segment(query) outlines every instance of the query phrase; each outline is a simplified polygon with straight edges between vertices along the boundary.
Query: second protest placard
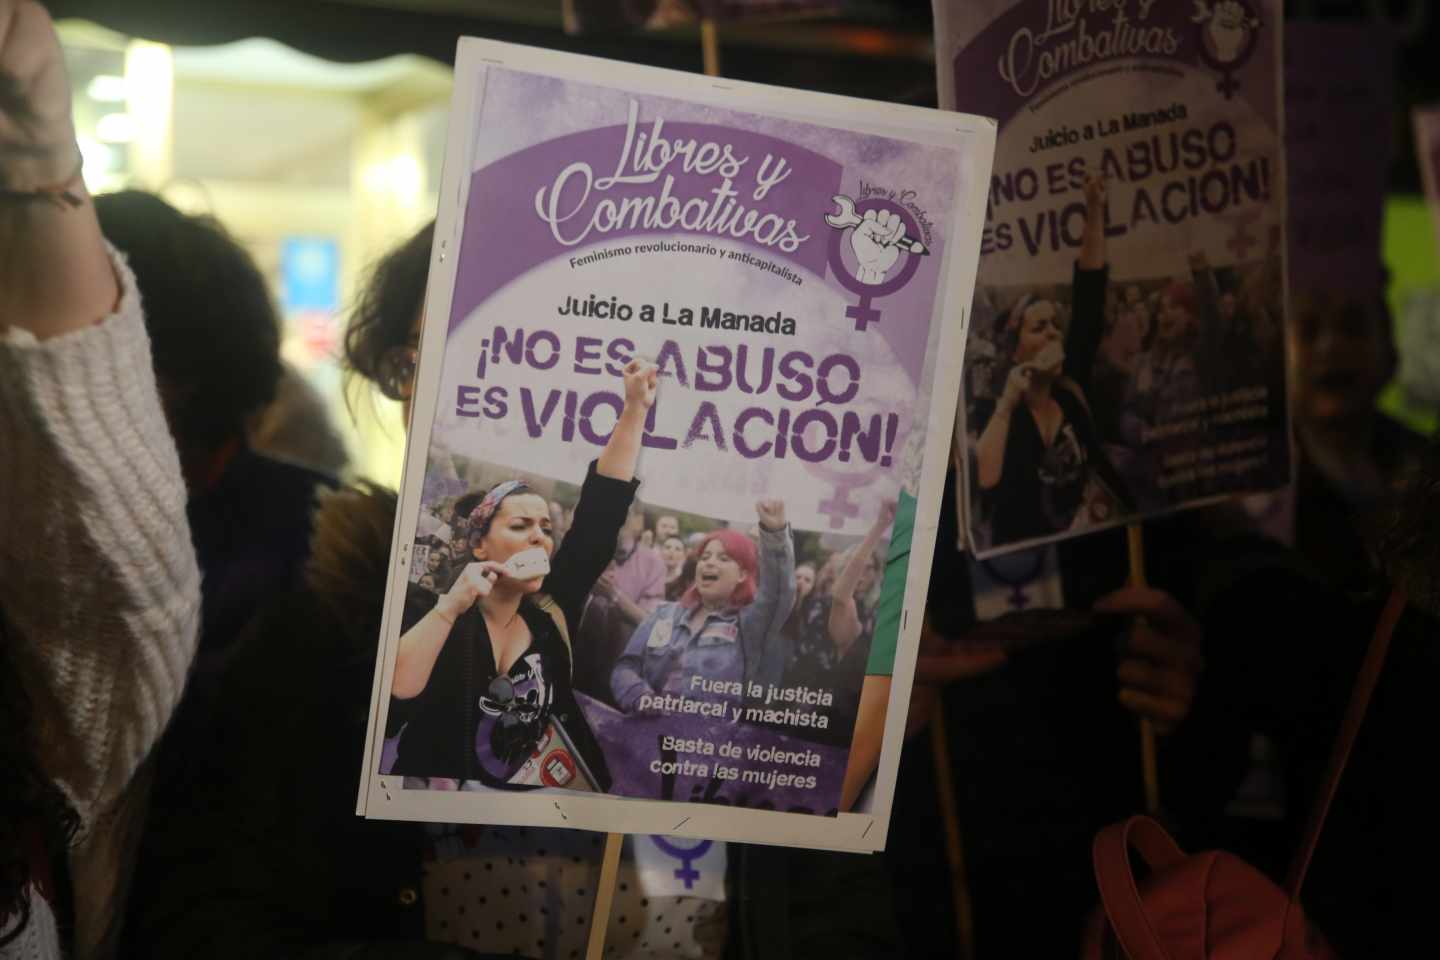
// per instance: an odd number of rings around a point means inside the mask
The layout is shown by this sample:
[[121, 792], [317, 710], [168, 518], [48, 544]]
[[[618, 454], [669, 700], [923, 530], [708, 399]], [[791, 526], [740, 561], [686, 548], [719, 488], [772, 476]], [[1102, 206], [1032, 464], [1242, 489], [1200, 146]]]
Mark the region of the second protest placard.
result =
[[995, 116], [1000, 128], [966, 368], [961, 427], [967, 544], [981, 557], [1125, 523], [1225, 496], [1271, 490], [1288, 482], [1291, 464], [1285, 382], [1283, 233], [1285, 201], [1280, 85], [1282, 21], [1279, 0], [1056, 2], [1052, 0], [935, 0], [941, 105]]

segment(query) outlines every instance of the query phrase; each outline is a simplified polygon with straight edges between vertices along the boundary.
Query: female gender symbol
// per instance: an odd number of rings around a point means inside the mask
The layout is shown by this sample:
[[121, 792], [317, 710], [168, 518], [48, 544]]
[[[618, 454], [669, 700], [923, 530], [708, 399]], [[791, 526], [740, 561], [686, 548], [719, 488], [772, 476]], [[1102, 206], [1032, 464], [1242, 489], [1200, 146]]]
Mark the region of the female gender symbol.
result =
[[1211, 6], [1197, 2], [1197, 12], [1190, 18], [1196, 26], [1199, 58], [1208, 66], [1221, 75], [1216, 87], [1227, 100], [1233, 98], [1240, 85], [1235, 74], [1249, 61], [1255, 50], [1262, 23], [1249, 0], [1218, 0]]
[[683, 881], [687, 890], [693, 889], [694, 881], [700, 879], [700, 872], [690, 867], [693, 862], [700, 859], [709, 851], [713, 842], [709, 840], [700, 841], [696, 846], [688, 848], [676, 846], [664, 837], [659, 835], [652, 835], [651, 840], [665, 853], [681, 861], [682, 867], [674, 871], [674, 876]]
[[[831, 230], [829, 249], [829, 264], [837, 279], [844, 288], [858, 296], [858, 303], [846, 309], [846, 317], [856, 320], [856, 330], [863, 332], [869, 323], [879, 321], [882, 314], [871, 306], [872, 300], [896, 293], [911, 280], [919, 267], [921, 256], [907, 250], [906, 261], [897, 273], [879, 284], [864, 284], [851, 272], [842, 255], [844, 238], [848, 228]], [[870, 198], [854, 204], [854, 211], [862, 216], [869, 211], [887, 211], [899, 216], [905, 227], [905, 235], [913, 238], [921, 235], [918, 225], [908, 211], [894, 202], [878, 198]]]

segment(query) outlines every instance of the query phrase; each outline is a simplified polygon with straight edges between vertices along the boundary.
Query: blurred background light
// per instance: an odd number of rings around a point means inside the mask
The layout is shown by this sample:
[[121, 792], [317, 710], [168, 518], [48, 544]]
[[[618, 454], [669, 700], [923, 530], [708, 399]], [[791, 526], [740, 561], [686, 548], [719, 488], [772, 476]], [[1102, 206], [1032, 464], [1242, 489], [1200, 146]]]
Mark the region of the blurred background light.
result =
[[102, 103], [117, 103], [126, 101], [127, 87], [124, 77], [104, 74], [92, 77], [86, 88], [86, 95], [92, 100]]

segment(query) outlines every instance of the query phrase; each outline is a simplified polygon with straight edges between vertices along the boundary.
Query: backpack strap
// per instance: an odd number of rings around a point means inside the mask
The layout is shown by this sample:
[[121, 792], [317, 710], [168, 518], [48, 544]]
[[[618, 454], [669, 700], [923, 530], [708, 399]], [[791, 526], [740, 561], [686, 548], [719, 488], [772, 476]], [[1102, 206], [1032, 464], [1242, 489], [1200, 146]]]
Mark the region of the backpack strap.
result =
[[1155, 932], [1144, 908], [1130, 862], [1130, 853], [1133, 848], [1151, 868], [1157, 870], [1177, 865], [1185, 859], [1185, 855], [1174, 841], [1156, 821], [1144, 816], [1136, 816], [1106, 828], [1097, 835], [1093, 844], [1093, 864], [1104, 910], [1111, 928], [1129, 960], [1171, 960]]
[[564, 612], [558, 603], [548, 594], [540, 593], [533, 596], [533, 602], [537, 608], [548, 615], [555, 624], [567, 652], [567, 659], [570, 664], [571, 679], [573, 679], [573, 649], [566, 619]]
[[1326, 819], [1385, 661], [1390, 641], [1408, 601], [1404, 593], [1398, 586], [1391, 593], [1376, 625], [1375, 632], [1357, 676], [1350, 700], [1332, 751], [1327, 772], [1306, 827], [1304, 839], [1291, 866], [1285, 889], [1292, 901], [1297, 900]]

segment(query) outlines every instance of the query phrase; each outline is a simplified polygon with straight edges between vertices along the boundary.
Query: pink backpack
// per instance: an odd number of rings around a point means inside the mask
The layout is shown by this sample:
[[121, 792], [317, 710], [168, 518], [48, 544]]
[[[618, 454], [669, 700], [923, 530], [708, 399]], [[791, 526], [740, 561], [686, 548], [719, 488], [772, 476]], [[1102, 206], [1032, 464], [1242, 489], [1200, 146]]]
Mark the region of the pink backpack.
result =
[[[1303, 843], [1283, 890], [1251, 865], [1221, 850], [1187, 856], [1156, 821], [1140, 815], [1100, 831], [1093, 844], [1093, 862], [1103, 908], [1092, 917], [1082, 952], [1083, 960], [1338, 960], [1338, 956], [1305, 918], [1298, 895], [1337, 787], [1382, 668], [1391, 636], [1407, 602], [1398, 589], [1389, 597], [1360, 670]], [[1144, 879], [1136, 880], [1131, 854], [1137, 854], [1149, 870]]]

